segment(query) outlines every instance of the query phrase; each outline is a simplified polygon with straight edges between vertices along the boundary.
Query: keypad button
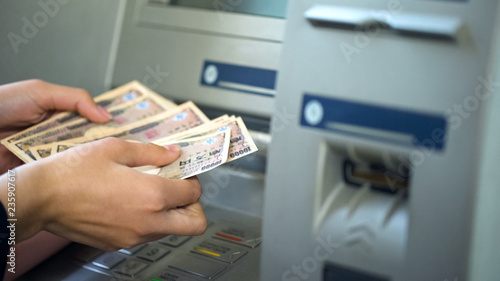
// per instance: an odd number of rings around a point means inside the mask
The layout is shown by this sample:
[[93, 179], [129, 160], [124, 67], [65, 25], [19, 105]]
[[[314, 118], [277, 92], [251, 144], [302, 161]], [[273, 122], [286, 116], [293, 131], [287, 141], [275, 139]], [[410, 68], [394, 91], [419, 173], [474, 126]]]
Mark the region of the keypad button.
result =
[[225, 266], [196, 257], [189, 255], [185, 255], [185, 256], [175, 260], [169, 266], [173, 268], [205, 278], [210, 279], [214, 278], [218, 274], [226, 268]]
[[224, 228], [217, 232], [215, 234], [213, 237], [219, 239], [245, 246], [250, 248], [254, 248], [258, 246], [262, 241], [261, 236], [259, 233], [252, 231], [248, 231], [237, 228], [232, 227]]
[[106, 269], [110, 269], [112, 268], [124, 260], [125, 260], [125, 258], [113, 252], [109, 252], [100, 256], [93, 261], [92, 264], [98, 267], [100, 267]]
[[99, 255], [103, 253], [103, 251], [92, 247], [86, 246], [79, 246], [77, 250], [72, 254], [72, 258], [77, 261], [83, 263], [88, 263]]
[[116, 275], [121, 276], [132, 277], [132, 278], [136, 277], [136, 275], [145, 269], [149, 266], [147, 263], [137, 260], [133, 259], [129, 259], [121, 264], [115, 269], [113, 271]]
[[148, 281], [194, 281], [194, 279], [184, 276], [180, 275], [177, 273], [170, 271], [166, 271], [157, 278], [150, 278], [150, 280]]
[[174, 235], [170, 235], [158, 241], [161, 243], [172, 247], [177, 247], [181, 245], [191, 238], [190, 236], [182, 236]]
[[141, 251], [137, 254], [137, 257], [144, 259], [151, 262], [155, 262], [157, 261], [166, 255], [171, 251], [169, 250], [155, 245], [151, 245]]
[[206, 240], [196, 246], [192, 250], [192, 252], [230, 263], [233, 263], [243, 256], [248, 252], [240, 248], [235, 247], [231, 245], [227, 245], [217, 241], [213, 240]]
[[129, 255], [133, 255], [134, 254], [142, 249], [148, 245], [146, 244], [143, 244], [136, 246], [132, 248], [124, 249], [120, 249], [119, 252]]

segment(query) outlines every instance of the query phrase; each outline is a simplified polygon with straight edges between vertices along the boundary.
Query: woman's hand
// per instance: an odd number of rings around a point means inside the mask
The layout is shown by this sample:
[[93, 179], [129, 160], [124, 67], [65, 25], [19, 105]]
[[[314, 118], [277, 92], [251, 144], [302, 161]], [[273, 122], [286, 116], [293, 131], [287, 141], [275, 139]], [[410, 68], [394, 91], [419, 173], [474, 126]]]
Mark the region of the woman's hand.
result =
[[[104, 122], [109, 121], [111, 117], [105, 109], [96, 105], [89, 94], [85, 90], [62, 86], [49, 83], [39, 80], [27, 80], [9, 84], [0, 85], [0, 139], [2, 139], [40, 122], [51, 116], [54, 112], [61, 111], [77, 111], [83, 116], [95, 122]], [[16, 167], [24, 163], [16, 157], [4, 147], [0, 145], [0, 173], [4, 173], [9, 169]]]
[[[173, 146], [168, 149], [152, 144], [133, 143], [113, 138], [109, 138], [78, 146], [53, 156], [16, 168], [16, 215], [18, 219], [16, 225], [18, 241], [27, 239], [41, 230], [45, 230], [71, 240], [106, 250], [116, 250], [122, 248], [129, 248], [142, 243], [159, 239], [169, 234], [188, 235], [202, 234], [206, 228], [206, 219], [198, 201], [202, 190], [196, 178], [185, 180], [171, 180], [138, 172], [130, 167], [150, 165], [163, 166], [173, 162], [180, 154], [178, 146]], [[0, 188], [7, 188], [6, 175], [0, 177]], [[5, 205], [7, 191], [2, 189], [0, 196]]]
[[[198, 200], [201, 194], [201, 189], [197, 178], [185, 180], [170, 180], [157, 176], [140, 173], [130, 167], [151, 165], [160, 166], [169, 164], [180, 156], [179, 148], [175, 146], [168, 149], [152, 144], [132, 143], [112, 138], [108, 138], [79, 146], [36, 162], [20, 166], [14, 170], [16, 175], [16, 242], [28, 239], [43, 229], [71, 240], [106, 250], [115, 250], [121, 248], [127, 248], [171, 234], [194, 235], [203, 233], [206, 228], [206, 220]], [[83, 116], [95, 122], [107, 122], [111, 117], [106, 110], [97, 106], [86, 91], [52, 84], [37, 80], [29, 80], [0, 86], [0, 138], [4, 138], [50, 117], [53, 112], [66, 110], [77, 111]], [[4, 173], [8, 170], [23, 163], [4, 147], [0, 145], [0, 173]], [[7, 209], [7, 174], [0, 176], [0, 200]]]

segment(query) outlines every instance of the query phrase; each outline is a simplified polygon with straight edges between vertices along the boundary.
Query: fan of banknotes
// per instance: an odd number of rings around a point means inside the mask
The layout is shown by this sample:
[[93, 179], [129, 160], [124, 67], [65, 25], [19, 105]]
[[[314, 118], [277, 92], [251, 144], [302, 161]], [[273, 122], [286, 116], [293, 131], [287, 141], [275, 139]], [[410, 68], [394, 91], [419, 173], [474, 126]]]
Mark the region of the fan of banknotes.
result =
[[111, 91], [105, 93], [95, 98], [95, 102], [109, 111], [112, 116], [112, 120], [106, 123], [94, 123], [82, 117], [76, 112], [66, 112], [60, 113], [43, 122], [2, 140], [1, 143], [26, 163], [36, 161], [79, 145], [85, 143], [108, 137], [114, 137], [130, 141], [146, 143], [153, 143], [163, 146], [174, 144], [181, 146], [181, 155], [175, 162], [163, 167], [143, 167], [139, 168], [142, 172], [154, 174], [173, 179], [184, 179], [204, 172], [257, 151], [257, 148], [241, 117], [229, 116], [225, 115], [210, 121], [199, 108], [191, 101], [177, 105], [155, 93], [135, 80]]

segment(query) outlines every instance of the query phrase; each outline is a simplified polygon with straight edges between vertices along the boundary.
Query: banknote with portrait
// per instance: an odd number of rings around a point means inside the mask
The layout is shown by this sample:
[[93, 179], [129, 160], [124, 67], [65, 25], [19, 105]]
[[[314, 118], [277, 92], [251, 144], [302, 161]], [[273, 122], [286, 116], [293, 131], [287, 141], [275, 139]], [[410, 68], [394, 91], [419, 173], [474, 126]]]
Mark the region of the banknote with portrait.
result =
[[52, 129], [41, 132], [13, 143], [8, 144], [7, 147], [17, 155], [21, 155], [29, 161], [36, 160], [36, 157], [31, 153], [30, 148], [37, 146], [70, 139], [78, 138], [91, 135], [102, 134], [109, 132], [113, 132], [115, 128], [123, 127], [127, 125], [136, 123], [149, 117], [156, 116], [169, 110], [161, 105], [161, 103], [150, 97], [146, 97], [125, 104], [110, 111], [113, 118], [108, 122], [99, 124], [91, 122], [87, 119], [81, 117], [68, 124], [62, 125]]
[[25, 162], [30, 162], [40, 160], [54, 154], [60, 153], [79, 145], [108, 137], [113, 137], [133, 142], [152, 143], [163, 146], [174, 144], [181, 146], [181, 154], [179, 158], [169, 165], [162, 167], [135, 167], [139, 171], [172, 179], [184, 179], [208, 171], [226, 163], [256, 152], [257, 148], [246, 126], [241, 117], [224, 115], [211, 120], [191, 101], [178, 105], [167, 100], [138, 83], [134, 81], [95, 98], [96, 103], [108, 109], [113, 119], [105, 123], [93, 123], [74, 112], [66, 112], [60, 113], [49, 119], [22, 132], [1, 141], [5, 146]]
[[[108, 110], [112, 110], [119, 106], [136, 100], [141, 98], [148, 97], [154, 98], [156, 102], [159, 102], [163, 108], [168, 109], [174, 108], [176, 104], [168, 100], [163, 98], [140, 83], [136, 81], [133, 81], [96, 97], [94, 100], [98, 105]], [[8, 137], [1, 141], [2, 144], [6, 145], [28, 137], [60, 126], [74, 121], [82, 117], [77, 112], [74, 111], [70, 112], [64, 112], [58, 113], [46, 120], [27, 129]]]

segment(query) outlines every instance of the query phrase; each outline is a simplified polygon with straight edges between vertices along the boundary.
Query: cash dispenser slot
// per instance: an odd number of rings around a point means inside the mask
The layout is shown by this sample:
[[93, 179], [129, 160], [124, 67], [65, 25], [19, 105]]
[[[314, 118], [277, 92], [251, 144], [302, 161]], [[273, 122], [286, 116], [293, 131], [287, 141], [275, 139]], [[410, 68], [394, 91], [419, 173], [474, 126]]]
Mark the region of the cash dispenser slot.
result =
[[350, 160], [345, 160], [343, 166], [343, 178], [346, 183], [352, 186], [359, 187], [368, 184], [371, 189], [384, 192], [393, 193], [406, 190], [408, 189], [410, 179], [409, 178], [410, 172], [407, 168], [401, 172], [394, 171], [387, 168], [384, 164], [366, 163], [356, 163]]
[[366, 280], [388, 280], [404, 262], [411, 215], [409, 208], [412, 188], [416, 188], [413, 181], [414, 175], [417, 171], [412, 155], [416, 152], [425, 151], [440, 154], [446, 149], [446, 119], [441, 115], [348, 100], [311, 94], [303, 94], [300, 122], [303, 129], [322, 137], [317, 152], [317, 174], [315, 184], [315, 207], [313, 223], [313, 233], [320, 237], [327, 237], [340, 245], [336, 250], [337, 255], [330, 257], [324, 268], [324, 275], [334, 279], [339, 273], [337, 269], [347, 265], [357, 265], [351, 270], [372, 277]]
[[[313, 228], [315, 235], [319, 237], [327, 237], [339, 245], [336, 251], [336, 255], [332, 255], [324, 265], [324, 280], [335, 280], [341, 276], [347, 276], [355, 280], [391, 280], [386, 277], [393, 273], [404, 261], [410, 219], [409, 206], [412, 184], [411, 177], [412, 171], [409, 156], [409, 150], [381, 145], [375, 142], [358, 142], [349, 137], [338, 136], [334, 138], [325, 138], [321, 144], [318, 153], [319, 157], [315, 209]], [[347, 274], [344, 270], [346, 265], [357, 265]]]

